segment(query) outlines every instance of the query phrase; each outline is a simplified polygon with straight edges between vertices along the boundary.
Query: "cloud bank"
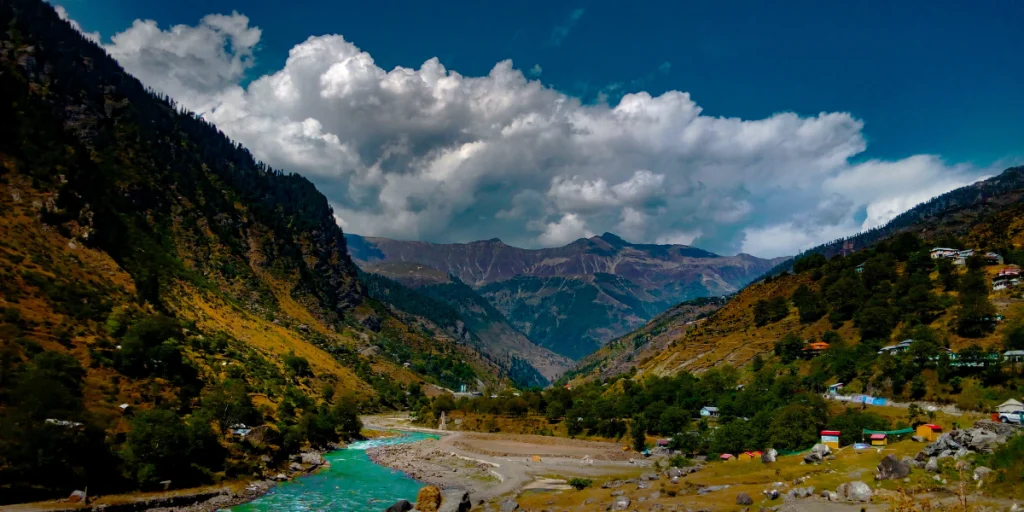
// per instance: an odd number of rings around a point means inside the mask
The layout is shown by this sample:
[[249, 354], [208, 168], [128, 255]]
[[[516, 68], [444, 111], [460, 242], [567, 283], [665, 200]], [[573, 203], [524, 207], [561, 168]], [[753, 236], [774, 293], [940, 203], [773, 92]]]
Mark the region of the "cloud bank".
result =
[[205, 16], [197, 25], [162, 29], [153, 21], [137, 21], [104, 46], [130, 73], [204, 116], [272, 166], [306, 175], [326, 194], [345, 230], [360, 234], [455, 243], [498, 236], [510, 244], [531, 247], [557, 245], [610, 230], [633, 242], [687, 243], [725, 254], [744, 252], [766, 257], [791, 254], [815, 244], [879, 225], [921, 201], [992, 174], [992, 170], [948, 163], [937, 155], [912, 155], [896, 161], [856, 161], [867, 148], [862, 121], [845, 112], [825, 112], [808, 117], [785, 111], [759, 120], [707, 116], [687, 92], [669, 91], [655, 97], [643, 91], [624, 95], [616, 104], [585, 104], [530, 78], [510, 61], [499, 61], [486, 76], [465, 77], [433, 58], [416, 68], [381, 69], [368, 54], [340, 35], [314, 36], [292, 48], [283, 68], [242, 85], [262, 33], [242, 14]]

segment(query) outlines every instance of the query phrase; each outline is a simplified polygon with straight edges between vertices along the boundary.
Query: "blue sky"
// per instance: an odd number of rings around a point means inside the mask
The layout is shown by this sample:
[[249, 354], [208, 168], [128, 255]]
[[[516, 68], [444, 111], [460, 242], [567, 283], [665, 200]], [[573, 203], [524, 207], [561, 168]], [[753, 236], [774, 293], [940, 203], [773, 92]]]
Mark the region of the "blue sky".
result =
[[[522, 246], [553, 245], [610, 229], [633, 241], [693, 243], [716, 251], [780, 255], [881, 223], [921, 200], [991, 174], [1024, 158], [1024, 3], [1015, 1], [969, 2], [476, 2], [287, 2], [64, 0], [61, 4], [84, 31], [99, 31], [112, 54], [147, 84], [166, 91], [209, 118], [268, 162], [309, 175], [334, 204], [343, 227], [356, 233], [438, 241], [460, 241], [497, 236]], [[399, 65], [426, 77], [423, 63], [435, 56], [448, 72], [494, 80], [462, 81], [463, 96], [442, 105], [452, 111], [434, 126], [393, 123], [442, 89], [367, 92], [365, 78], [381, 88], [381, 77]], [[197, 44], [170, 33], [139, 32], [115, 45], [109, 39], [139, 19], [153, 19], [163, 32], [178, 24], [196, 28], [214, 45], [233, 40], [225, 30], [200, 27], [201, 17], [235, 12], [244, 14], [248, 46], [240, 60], [196, 47], [177, 55], [167, 49]], [[373, 60], [353, 74], [334, 75], [336, 102], [296, 104], [272, 113], [277, 102], [249, 83], [266, 75], [322, 87], [331, 62], [350, 62], [361, 50]], [[543, 146], [555, 133], [515, 146], [494, 127], [512, 128], [538, 119], [580, 127], [613, 126], [617, 138], [602, 140], [609, 156], [588, 159], [595, 141], [565, 140], [563, 153]], [[286, 67], [289, 51], [313, 36], [317, 45], [302, 45], [324, 61], [322, 69]], [[540, 80], [543, 91], [493, 78], [498, 63], [508, 58], [527, 80]], [[480, 89], [521, 103], [480, 117]], [[218, 89], [198, 91], [173, 77], [188, 75]], [[459, 154], [458, 170], [436, 170], [446, 155]], [[617, 104], [625, 93], [648, 92], [628, 108]], [[647, 125], [639, 129], [626, 113], [642, 112]], [[385, 107], [370, 111], [357, 106], [365, 99]], [[440, 105], [416, 113], [435, 120]], [[343, 34], [346, 45], [323, 38], [326, 34]], [[563, 101], [573, 98], [583, 103], [566, 111]], [[283, 135], [266, 131], [290, 125]]]
[[[204, 14], [242, 12], [265, 31], [252, 75], [282, 66], [288, 50], [311, 35], [340, 33], [366, 51], [386, 70], [398, 65], [413, 67], [436, 55], [447, 67], [468, 75], [484, 75], [497, 61], [509, 58], [524, 71], [540, 64], [544, 81], [562, 91], [592, 101], [603, 88], [612, 94], [642, 90], [655, 94], [672, 89], [688, 90], [709, 115], [757, 118], [784, 110], [810, 115], [823, 111], [847, 111], [864, 120], [870, 147], [863, 157], [897, 158], [910, 153], [939, 153], [951, 159], [984, 163], [1024, 152], [1024, 3], [1015, 1], [975, 2], [950, 1], [924, 2], [577, 2], [381, 1], [377, 2], [225, 1], [140, 2], [132, 0], [66, 0], [63, 4], [84, 27], [107, 36], [130, 25], [136, 18], [156, 20], [160, 25], [193, 24]], [[571, 24], [573, 13], [582, 14]], [[560, 27], [566, 34], [556, 39]]]

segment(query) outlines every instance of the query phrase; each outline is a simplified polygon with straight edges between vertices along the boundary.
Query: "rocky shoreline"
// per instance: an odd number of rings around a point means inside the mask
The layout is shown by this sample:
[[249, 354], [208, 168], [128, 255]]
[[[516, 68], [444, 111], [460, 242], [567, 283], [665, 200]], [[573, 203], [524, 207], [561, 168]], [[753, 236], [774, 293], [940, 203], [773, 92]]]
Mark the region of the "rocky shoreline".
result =
[[402, 472], [415, 480], [444, 489], [463, 489], [468, 488], [472, 491], [479, 491], [499, 482], [498, 477], [491, 471], [492, 467], [486, 463], [473, 461], [436, 448], [432, 439], [418, 443], [383, 446], [370, 448], [366, 452], [371, 461], [379, 465]]

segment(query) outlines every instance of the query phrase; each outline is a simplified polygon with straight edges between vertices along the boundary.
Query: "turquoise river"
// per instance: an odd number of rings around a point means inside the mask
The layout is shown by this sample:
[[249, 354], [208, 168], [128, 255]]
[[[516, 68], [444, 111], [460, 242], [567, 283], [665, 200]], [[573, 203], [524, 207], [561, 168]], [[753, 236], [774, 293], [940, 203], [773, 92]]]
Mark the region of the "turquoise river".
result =
[[316, 511], [380, 512], [398, 500], [405, 499], [414, 502], [421, 484], [404, 474], [373, 463], [366, 454], [366, 449], [377, 446], [415, 442], [438, 437], [421, 433], [407, 433], [401, 436], [353, 443], [346, 449], [326, 454], [330, 467], [279, 485], [265, 495], [252, 502], [227, 509], [233, 512], [252, 512], [275, 511], [293, 512]]

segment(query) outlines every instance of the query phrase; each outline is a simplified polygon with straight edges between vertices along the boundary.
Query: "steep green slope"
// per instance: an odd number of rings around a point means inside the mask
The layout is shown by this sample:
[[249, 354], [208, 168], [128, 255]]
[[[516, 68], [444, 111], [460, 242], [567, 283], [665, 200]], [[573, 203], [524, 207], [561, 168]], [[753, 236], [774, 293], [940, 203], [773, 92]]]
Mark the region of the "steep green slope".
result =
[[[269, 168], [206, 122], [152, 93], [57, 15], [51, 6], [36, 0], [2, 0], [0, 8], [0, 240], [0, 503], [56, 496], [87, 486], [95, 493], [155, 487], [163, 479], [181, 487], [241, 475], [260, 475], [280, 471], [290, 453], [358, 434], [357, 410], [416, 406], [424, 381], [442, 384], [453, 370], [468, 380], [497, 383], [499, 369], [469, 348], [446, 340], [432, 340], [411, 329], [365, 295], [328, 202], [305, 178]], [[241, 441], [227, 432], [236, 423], [261, 426], [262, 442]]]
[[461, 343], [471, 346], [497, 365], [520, 387], [546, 386], [551, 380], [561, 375], [571, 364], [570, 360], [534, 344], [521, 333], [512, 328], [501, 314], [471, 288], [460, 281], [437, 271], [422, 269], [420, 265], [397, 262], [365, 265], [368, 272], [360, 275], [371, 296], [394, 307], [397, 311], [418, 317], [433, 324]]

